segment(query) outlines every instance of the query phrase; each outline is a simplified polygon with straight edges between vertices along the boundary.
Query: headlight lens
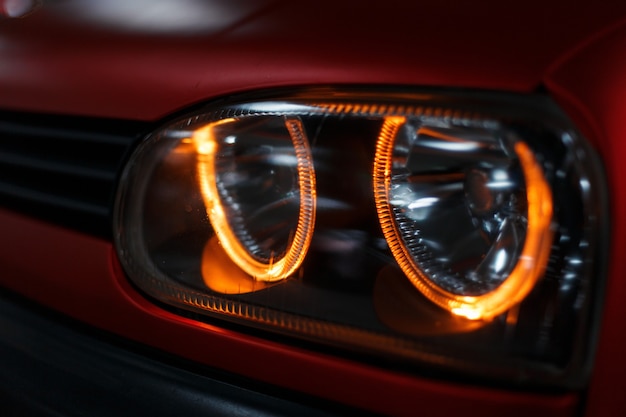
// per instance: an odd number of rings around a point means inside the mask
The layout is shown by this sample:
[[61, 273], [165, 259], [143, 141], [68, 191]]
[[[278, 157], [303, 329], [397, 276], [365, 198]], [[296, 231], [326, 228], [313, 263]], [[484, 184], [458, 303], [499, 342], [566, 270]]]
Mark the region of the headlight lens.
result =
[[591, 149], [546, 98], [477, 94], [372, 93], [355, 91], [315, 90], [283, 96], [236, 100], [204, 110], [163, 127], [140, 144], [129, 161], [121, 180], [116, 209], [116, 244], [121, 262], [132, 281], [147, 294], [169, 305], [204, 314], [207, 319], [225, 319], [350, 351], [403, 360], [407, 366], [423, 366], [519, 382], [575, 387], [584, 379], [603, 268], [602, 255], [606, 237], [606, 208], [601, 171]]

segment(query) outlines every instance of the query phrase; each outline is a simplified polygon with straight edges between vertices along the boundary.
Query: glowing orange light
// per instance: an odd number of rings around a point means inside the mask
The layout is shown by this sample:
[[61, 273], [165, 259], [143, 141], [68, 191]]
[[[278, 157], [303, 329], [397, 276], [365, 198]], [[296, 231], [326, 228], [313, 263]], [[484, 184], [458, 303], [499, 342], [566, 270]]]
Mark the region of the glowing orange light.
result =
[[224, 119], [207, 125], [194, 131], [192, 139], [195, 145], [198, 156], [198, 179], [209, 219], [224, 250], [236, 265], [256, 280], [270, 282], [284, 279], [292, 275], [301, 264], [308, 250], [313, 232], [316, 209], [316, 192], [315, 175], [310, 148], [300, 121], [296, 119], [289, 119], [285, 121], [286, 128], [290, 135], [294, 148], [297, 162], [298, 182], [300, 198], [299, 215], [297, 225], [291, 241], [282, 257], [270, 259], [267, 263], [255, 259], [241, 243], [232, 230], [218, 190], [215, 166], [217, 152], [219, 145], [214, 132], [215, 127], [231, 123], [236, 123], [236, 119]]
[[403, 117], [387, 117], [382, 127], [377, 144], [374, 166], [374, 187], [376, 208], [383, 233], [394, 257], [403, 271], [416, 288], [430, 300], [454, 314], [473, 320], [492, 318], [508, 310], [523, 300], [531, 290], [542, 275], [548, 260], [552, 239], [551, 223], [553, 207], [550, 189], [544, 178], [543, 172], [529, 147], [524, 142], [517, 142], [514, 147], [522, 168], [525, 180], [528, 206], [526, 238], [518, 262], [503, 283], [491, 292], [477, 296], [466, 296], [455, 294], [445, 290], [433, 283], [414, 260], [403, 243], [400, 232], [397, 228], [389, 201], [394, 142], [397, 132], [407, 120]]
[[265, 281], [260, 281], [256, 280], [245, 272], [231, 260], [230, 256], [225, 253], [223, 246], [219, 243], [218, 238], [214, 236], [206, 244], [203, 252], [201, 265], [203, 281], [207, 287], [216, 292], [224, 294], [242, 294], [259, 291], [269, 287], [272, 283]]

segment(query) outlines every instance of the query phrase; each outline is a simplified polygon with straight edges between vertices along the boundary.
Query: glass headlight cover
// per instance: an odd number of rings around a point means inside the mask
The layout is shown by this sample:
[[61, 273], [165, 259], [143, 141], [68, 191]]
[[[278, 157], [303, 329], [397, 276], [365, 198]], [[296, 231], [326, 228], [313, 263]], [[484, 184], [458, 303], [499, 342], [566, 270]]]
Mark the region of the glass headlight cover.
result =
[[114, 223], [118, 256], [130, 279], [146, 294], [167, 305], [203, 315], [209, 320], [225, 320], [336, 348], [338, 352], [357, 352], [417, 370], [427, 368], [519, 383], [560, 386], [580, 386], [586, 378], [602, 285], [607, 228], [606, 199], [600, 166], [591, 148], [547, 97], [479, 93], [383, 92], [319, 89], [233, 99], [167, 124], [140, 143], [126, 165], [118, 191]]

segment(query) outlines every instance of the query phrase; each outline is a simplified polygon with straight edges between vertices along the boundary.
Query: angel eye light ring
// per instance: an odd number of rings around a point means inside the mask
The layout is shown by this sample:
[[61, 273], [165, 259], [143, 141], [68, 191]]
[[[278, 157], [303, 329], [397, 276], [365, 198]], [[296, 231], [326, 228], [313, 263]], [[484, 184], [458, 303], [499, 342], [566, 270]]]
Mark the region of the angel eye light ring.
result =
[[541, 169], [528, 145], [521, 141], [514, 143], [514, 150], [520, 162], [524, 176], [528, 206], [528, 218], [527, 233], [522, 252], [513, 270], [500, 286], [487, 293], [473, 296], [455, 294], [435, 284], [427, 275], [409, 252], [398, 226], [394, 220], [394, 214], [390, 202], [389, 190], [392, 184], [392, 162], [396, 135], [407, 120], [404, 116], [390, 116], [385, 118], [377, 143], [373, 172], [374, 194], [376, 209], [383, 234], [397, 263], [410, 281], [423, 295], [434, 303], [456, 315], [473, 320], [481, 319], [488, 320], [508, 310], [523, 300], [541, 277], [548, 261], [552, 240], [551, 226], [553, 207], [551, 192]]
[[224, 250], [233, 262], [257, 281], [271, 282], [283, 280], [293, 274], [300, 266], [306, 255], [312, 238], [316, 212], [316, 187], [315, 172], [310, 147], [301, 122], [295, 118], [285, 118], [285, 125], [294, 146], [298, 180], [298, 188], [300, 200], [297, 225], [285, 254], [277, 259], [271, 257], [267, 263], [254, 258], [241, 243], [229, 224], [217, 185], [215, 165], [216, 161], [216, 151], [218, 146], [214, 131], [215, 127], [236, 121], [236, 119], [230, 118], [212, 122], [193, 131], [192, 140], [195, 145], [198, 157], [198, 180], [206, 208], [207, 215]]

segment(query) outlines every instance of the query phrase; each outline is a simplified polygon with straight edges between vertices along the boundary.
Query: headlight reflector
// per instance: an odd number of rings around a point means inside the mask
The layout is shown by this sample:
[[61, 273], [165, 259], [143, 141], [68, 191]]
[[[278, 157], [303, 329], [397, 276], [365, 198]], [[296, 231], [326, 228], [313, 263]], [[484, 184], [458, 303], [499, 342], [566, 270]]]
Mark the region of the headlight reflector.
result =
[[[315, 217], [315, 176], [310, 149], [300, 121], [296, 119], [285, 119], [274, 117], [267, 120], [252, 120], [253, 133], [249, 133], [249, 123], [238, 123], [233, 119], [226, 119], [211, 123], [194, 131], [193, 138], [198, 157], [198, 179], [209, 219], [222, 246], [232, 261], [256, 281], [275, 281], [287, 278], [300, 266], [307, 252], [312, 236]], [[267, 135], [258, 134], [267, 128]], [[291, 137], [291, 147], [285, 139]]]
[[430, 300], [453, 313], [472, 319], [488, 319], [506, 311], [523, 300], [543, 273], [551, 245], [552, 196], [541, 169], [525, 142], [515, 142], [510, 133], [478, 126], [467, 126], [463, 128], [439, 121], [431, 127], [428, 122], [409, 121], [404, 117], [393, 116], [386, 119], [381, 129], [374, 165], [374, 182], [376, 205], [383, 233], [396, 260], [412, 283]]

